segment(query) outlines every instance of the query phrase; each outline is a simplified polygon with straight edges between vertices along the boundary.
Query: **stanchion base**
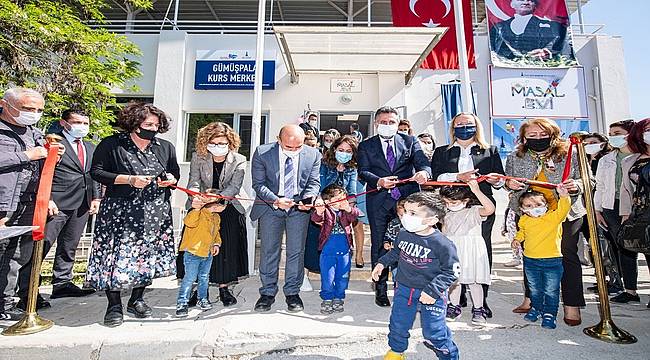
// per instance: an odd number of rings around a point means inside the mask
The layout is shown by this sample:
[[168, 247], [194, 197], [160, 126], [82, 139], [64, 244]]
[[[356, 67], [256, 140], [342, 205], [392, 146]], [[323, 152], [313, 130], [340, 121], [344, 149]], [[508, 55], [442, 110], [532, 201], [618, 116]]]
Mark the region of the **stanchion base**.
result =
[[13, 325], [5, 329], [1, 334], [7, 336], [12, 336], [27, 335], [37, 333], [46, 330], [50, 328], [54, 325], [53, 321], [42, 318], [38, 314], [34, 312], [35, 313], [26, 313], [20, 321]]
[[610, 320], [603, 320], [598, 324], [594, 326], [583, 329], [584, 334], [597, 339], [607, 342], [621, 344], [632, 344], [637, 342], [637, 338], [633, 335], [624, 330], [619, 328]]

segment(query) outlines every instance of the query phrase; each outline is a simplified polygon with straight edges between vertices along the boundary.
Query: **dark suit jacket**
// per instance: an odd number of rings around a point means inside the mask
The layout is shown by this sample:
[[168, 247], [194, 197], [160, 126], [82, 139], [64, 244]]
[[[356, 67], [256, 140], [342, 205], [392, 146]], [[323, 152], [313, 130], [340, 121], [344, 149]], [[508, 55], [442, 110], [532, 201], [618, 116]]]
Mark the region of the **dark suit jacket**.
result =
[[559, 22], [544, 20], [532, 15], [524, 31], [521, 35], [514, 34], [511, 29], [511, 24], [514, 18], [493, 25], [490, 31], [490, 39], [492, 50], [499, 55], [508, 59], [514, 60], [521, 57], [532, 50], [545, 48], [551, 51], [554, 57], [561, 55], [570, 56], [570, 47], [565, 46], [566, 33], [567, 28]]
[[319, 132], [317, 128], [312, 126], [309, 123], [305, 122], [304, 122], [298, 125], [303, 129], [306, 135], [308, 131], [314, 132], [313, 133], [313, 135], [318, 139], [320, 135], [319, 136]]
[[[444, 173], [458, 173], [458, 165], [461, 149], [456, 146], [448, 147], [448, 145], [444, 145], [436, 148], [433, 155], [431, 164], [433, 181], [437, 180], [438, 176]], [[491, 173], [495, 173], [504, 174], [503, 165], [496, 146], [492, 146], [488, 149], [483, 149], [478, 145], [474, 145], [470, 153], [475, 169], [478, 169], [479, 174], [484, 175]], [[482, 192], [492, 198], [492, 187], [490, 183], [486, 182], [480, 182], [479, 186]]]
[[[380, 137], [376, 135], [361, 142], [358, 148], [358, 173], [360, 178], [367, 183], [367, 189], [376, 189], [379, 178], [390, 176], [395, 176], [399, 179], [411, 178], [416, 171], [426, 171], [430, 176], [431, 172], [429, 161], [424, 153], [415, 137], [396, 133], [395, 138], [396, 162], [394, 169], [390, 169], [383, 151]], [[378, 205], [388, 209], [393, 207], [395, 201], [391, 201], [390, 193], [385, 190], [367, 194], [367, 210], [369, 214], [373, 213]], [[420, 191], [420, 186], [412, 181], [399, 186], [400, 193], [402, 198], [416, 192]]]
[[89, 209], [91, 200], [101, 198], [101, 191], [99, 183], [93, 181], [90, 175], [91, 162], [95, 149], [95, 145], [87, 141], [83, 141], [85, 149], [85, 167], [82, 169], [79, 159], [73, 148], [77, 145], [69, 143], [63, 134], [57, 134], [63, 138], [61, 142], [65, 147], [66, 150], [60, 160], [55, 169], [52, 185], [51, 198], [60, 210], [73, 210], [83, 208]]

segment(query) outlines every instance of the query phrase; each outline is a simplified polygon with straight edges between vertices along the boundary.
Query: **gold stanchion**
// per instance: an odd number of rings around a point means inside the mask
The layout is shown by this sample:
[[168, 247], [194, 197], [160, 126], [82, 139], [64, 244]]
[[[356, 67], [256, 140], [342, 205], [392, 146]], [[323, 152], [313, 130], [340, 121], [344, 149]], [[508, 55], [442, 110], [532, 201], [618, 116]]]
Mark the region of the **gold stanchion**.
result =
[[637, 342], [637, 338], [633, 335], [615, 325], [612, 319], [608, 295], [607, 284], [605, 278], [597, 232], [597, 226], [592, 192], [590, 168], [582, 140], [586, 133], [577, 132], [571, 135], [572, 141], [576, 146], [578, 152], [577, 157], [579, 161], [580, 174], [584, 189], [583, 193], [587, 214], [587, 218], [589, 230], [589, 242], [593, 253], [595, 272], [597, 281], [599, 300], [599, 310], [601, 321], [596, 325], [584, 329], [583, 332], [589, 336], [607, 342], [623, 344], [631, 344]]

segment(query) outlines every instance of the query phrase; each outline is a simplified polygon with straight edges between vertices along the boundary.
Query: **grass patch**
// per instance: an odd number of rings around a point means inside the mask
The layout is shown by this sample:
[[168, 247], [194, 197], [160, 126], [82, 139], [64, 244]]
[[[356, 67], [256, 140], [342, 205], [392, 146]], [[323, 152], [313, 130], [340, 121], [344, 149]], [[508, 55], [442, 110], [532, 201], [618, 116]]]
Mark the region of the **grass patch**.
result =
[[[87, 261], [76, 261], [73, 267], [73, 283], [80, 286], [83, 283], [87, 266]], [[42, 285], [50, 285], [52, 280], [53, 261], [43, 261], [41, 269], [41, 277]]]

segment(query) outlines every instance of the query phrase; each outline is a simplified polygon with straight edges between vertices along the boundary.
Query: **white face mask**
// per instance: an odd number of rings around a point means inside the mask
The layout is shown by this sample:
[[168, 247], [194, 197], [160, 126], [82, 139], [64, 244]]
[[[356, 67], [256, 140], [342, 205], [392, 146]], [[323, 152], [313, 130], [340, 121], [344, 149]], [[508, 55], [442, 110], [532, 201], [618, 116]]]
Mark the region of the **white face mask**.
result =
[[420, 142], [421, 147], [423, 151], [428, 152], [434, 151], [433, 150], [433, 144], [429, 144]]
[[645, 131], [643, 136], [644, 142], [648, 145], [650, 145], [650, 131]]
[[86, 136], [89, 132], [89, 125], [83, 124], [71, 124], [66, 121], [67, 124], [69, 125], [70, 129], [66, 129], [66, 130], [70, 135], [76, 139], [80, 139]]
[[398, 125], [396, 124], [390, 125], [382, 124], [378, 124], [377, 131], [377, 133], [381, 136], [385, 138], [389, 138], [394, 137], [398, 130]]
[[323, 142], [324, 147], [329, 149], [332, 146], [333, 142]]
[[229, 151], [229, 145], [207, 144], [207, 149], [212, 155], [217, 156], [222, 156], [226, 155]]
[[544, 215], [547, 211], [547, 206], [541, 206], [543, 207], [538, 207], [525, 210], [524, 212], [528, 215], [532, 217], [540, 217]]
[[423, 224], [423, 218], [405, 213], [401, 218], [401, 222], [404, 229], [410, 232], [416, 233], [427, 229], [430, 225]]
[[585, 151], [588, 155], [592, 155], [597, 154], [600, 150], [601, 152], [603, 143], [597, 143], [593, 144], [589, 144], [585, 145]]
[[408, 132], [409, 131], [398, 131], [398, 133], [405, 135], [409, 135]]
[[317, 120], [310, 120], [309, 123], [311, 126], [316, 127], [317, 125]]
[[447, 206], [447, 209], [450, 211], [454, 212], [462, 210], [466, 208], [466, 205], [461, 203], [462, 204], [460, 204], [453, 206]]
[[627, 135], [615, 135], [613, 136], [609, 136], [609, 144], [616, 148], [621, 148], [625, 147], [627, 143], [626, 138]]
[[42, 113], [31, 112], [27, 111], [23, 111], [8, 103], [6, 104], [17, 110], [19, 110], [19, 116], [14, 118], [14, 119], [17, 123], [22, 125], [29, 126], [36, 124], [41, 119], [42, 115]]

